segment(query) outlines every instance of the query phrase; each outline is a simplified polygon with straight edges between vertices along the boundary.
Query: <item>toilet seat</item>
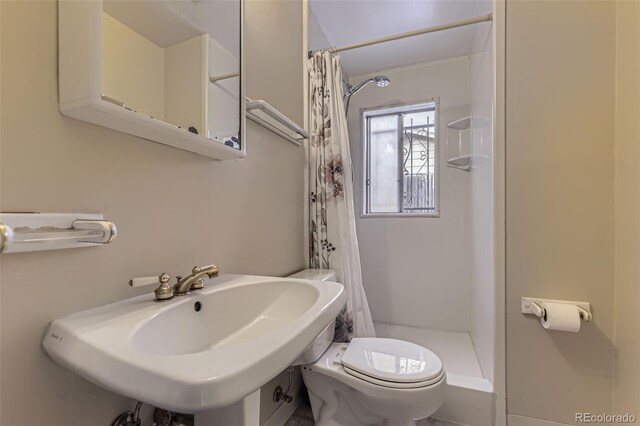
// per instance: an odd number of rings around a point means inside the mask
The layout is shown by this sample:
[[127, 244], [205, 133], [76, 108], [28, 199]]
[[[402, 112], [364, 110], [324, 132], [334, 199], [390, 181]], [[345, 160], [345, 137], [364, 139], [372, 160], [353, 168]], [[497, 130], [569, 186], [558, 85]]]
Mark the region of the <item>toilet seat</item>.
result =
[[345, 372], [350, 375], [373, 384], [386, 387], [405, 389], [417, 388], [429, 386], [442, 380], [445, 374], [441, 361], [434, 353], [425, 348], [415, 344], [397, 339], [375, 338], [354, 338], [349, 344], [341, 359], [341, 363]]
[[441, 381], [445, 375], [443, 370], [440, 375], [428, 381], [422, 382], [413, 382], [407, 383], [383, 381], [363, 374], [353, 370], [343, 365], [343, 369], [346, 373], [359, 379], [375, 385], [389, 388], [400, 389], [414, 389], [418, 388], [427, 387], [437, 383]]

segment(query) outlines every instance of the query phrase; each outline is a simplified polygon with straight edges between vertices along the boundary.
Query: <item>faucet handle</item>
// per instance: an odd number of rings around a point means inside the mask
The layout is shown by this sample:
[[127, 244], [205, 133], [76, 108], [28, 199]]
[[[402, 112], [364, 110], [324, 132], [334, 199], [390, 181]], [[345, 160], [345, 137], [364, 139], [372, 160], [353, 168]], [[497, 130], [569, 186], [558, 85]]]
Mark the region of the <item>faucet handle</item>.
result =
[[134, 278], [129, 281], [129, 285], [133, 287], [138, 287], [142, 286], [160, 284], [154, 291], [156, 301], [168, 300], [174, 297], [173, 291], [172, 287], [168, 285], [170, 278], [167, 273], [163, 273], [156, 277], [142, 277]]
[[166, 277], [166, 282], [170, 279], [167, 273], [163, 273], [158, 276], [140, 277], [134, 278], [129, 281], [129, 285], [132, 287], [138, 287], [157, 284], [162, 283]]

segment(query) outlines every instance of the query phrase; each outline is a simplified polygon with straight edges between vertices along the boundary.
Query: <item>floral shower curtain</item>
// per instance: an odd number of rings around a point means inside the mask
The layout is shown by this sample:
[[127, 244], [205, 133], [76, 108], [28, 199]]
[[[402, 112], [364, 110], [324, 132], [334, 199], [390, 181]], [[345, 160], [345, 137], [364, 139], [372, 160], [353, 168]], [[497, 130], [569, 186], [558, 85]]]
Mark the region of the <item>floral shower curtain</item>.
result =
[[369, 308], [362, 284], [361, 267], [356, 233], [352, 175], [348, 134], [343, 99], [340, 57], [329, 52], [316, 52], [309, 60], [310, 116], [311, 136], [308, 155], [309, 163], [308, 189], [309, 211], [309, 245], [310, 267], [315, 268], [331, 269], [336, 272], [338, 281], [344, 285], [347, 295], [347, 305], [336, 321], [335, 341], [349, 341], [354, 337], [376, 337]]

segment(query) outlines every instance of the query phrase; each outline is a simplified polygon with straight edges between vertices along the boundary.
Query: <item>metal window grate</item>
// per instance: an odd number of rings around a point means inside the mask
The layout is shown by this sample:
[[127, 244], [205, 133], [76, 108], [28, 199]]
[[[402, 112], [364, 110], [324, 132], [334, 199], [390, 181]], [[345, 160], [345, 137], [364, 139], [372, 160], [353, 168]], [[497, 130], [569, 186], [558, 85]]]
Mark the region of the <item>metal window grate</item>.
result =
[[437, 103], [433, 101], [419, 104], [370, 110], [363, 113], [363, 121], [366, 164], [364, 215], [391, 214], [411, 214], [436, 215], [438, 211], [437, 200]]
[[414, 125], [414, 117], [409, 117], [409, 126], [403, 126], [402, 134], [403, 138], [403, 201], [402, 210], [417, 213], [433, 213], [435, 209], [435, 127], [431, 117], [427, 116], [427, 122], [423, 125]]

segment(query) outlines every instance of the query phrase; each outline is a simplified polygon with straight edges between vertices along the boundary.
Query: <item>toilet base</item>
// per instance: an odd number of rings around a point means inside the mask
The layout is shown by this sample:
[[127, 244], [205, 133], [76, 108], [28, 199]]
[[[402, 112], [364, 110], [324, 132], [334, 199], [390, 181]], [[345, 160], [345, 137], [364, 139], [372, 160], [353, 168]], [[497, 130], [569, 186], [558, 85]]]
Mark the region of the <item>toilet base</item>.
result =
[[418, 423], [412, 419], [399, 420], [401, 419], [395, 419], [391, 422], [383, 417], [372, 413], [356, 401], [349, 401], [342, 395], [335, 395], [336, 399], [330, 403], [337, 404], [332, 407], [338, 407], [337, 411], [326, 403], [317, 395], [309, 390], [309, 396], [316, 426], [414, 426]]
[[302, 370], [304, 382], [308, 390], [314, 418], [317, 426], [415, 426], [417, 421], [433, 414], [440, 406], [444, 399], [445, 379], [427, 388], [407, 389], [371, 389], [376, 387], [344, 374], [343, 378], [347, 383], [330, 376], [319, 371], [313, 371], [312, 367], [305, 366]]

